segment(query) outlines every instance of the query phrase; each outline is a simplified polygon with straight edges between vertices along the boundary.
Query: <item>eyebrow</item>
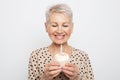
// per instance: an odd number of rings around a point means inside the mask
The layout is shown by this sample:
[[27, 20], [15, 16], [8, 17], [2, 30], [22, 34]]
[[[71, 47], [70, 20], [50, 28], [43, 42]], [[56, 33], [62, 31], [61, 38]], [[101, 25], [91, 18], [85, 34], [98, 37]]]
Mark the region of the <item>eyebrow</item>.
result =
[[[63, 24], [69, 24], [71, 22], [63, 22]], [[52, 25], [52, 23], [57, 24], [57, 22], [50, 22]]]

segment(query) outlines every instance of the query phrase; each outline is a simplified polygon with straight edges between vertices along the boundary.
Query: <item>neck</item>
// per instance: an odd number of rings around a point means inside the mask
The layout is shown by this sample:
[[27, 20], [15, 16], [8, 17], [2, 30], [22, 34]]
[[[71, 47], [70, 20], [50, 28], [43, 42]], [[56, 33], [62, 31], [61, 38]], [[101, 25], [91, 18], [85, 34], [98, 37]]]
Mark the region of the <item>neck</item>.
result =
[[[57, 44], [53, 43], [52, 42], [51, 47], [53, 47], [54, 51], [57, 53], [61, 52], [60, 51], [60, 45], [62, 44]], [[63, 50], [62, 48], [63, 52], [64, 52], [67, 47], [68, 49], [69, 45], [68, 46], [67, 42], [63, 44], [62, 43]]]
[[[60, 44], [57, 44], [53, 43], [49, 46], [49, 50], [52, 56], [53, 57], [56, 53], [60, 53]], [[72, 52], [72, 47], [70, 46], [66, 43], [65, 43], [63, 44], [62, 45], [62, 52], [64, 52], [70, 55]]]

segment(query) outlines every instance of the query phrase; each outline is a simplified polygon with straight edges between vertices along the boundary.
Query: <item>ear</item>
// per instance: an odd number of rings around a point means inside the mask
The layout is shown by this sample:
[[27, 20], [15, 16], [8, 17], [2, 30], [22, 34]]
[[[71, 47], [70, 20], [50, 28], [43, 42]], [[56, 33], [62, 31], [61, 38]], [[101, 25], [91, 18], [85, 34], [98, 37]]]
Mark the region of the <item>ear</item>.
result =
[[48, 32], [47, 27], [47, 22], [44, 23], [46, 32]]

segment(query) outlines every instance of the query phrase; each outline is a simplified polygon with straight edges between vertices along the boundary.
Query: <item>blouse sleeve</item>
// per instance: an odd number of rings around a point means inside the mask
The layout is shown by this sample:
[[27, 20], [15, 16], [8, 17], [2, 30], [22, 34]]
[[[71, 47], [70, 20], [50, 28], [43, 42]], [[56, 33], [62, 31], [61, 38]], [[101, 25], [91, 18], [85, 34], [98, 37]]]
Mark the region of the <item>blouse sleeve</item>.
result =
[[28, 67], [28, 80], [39, 80], [39, 73], [38, 62], [37, 53], [34, 52], [33, 51], [31, 55], [30, 55]]
[[85, 68], [84, 72], [84, 76], [82, 80], [94, 80], [94, 77], [91, 65], [90, 60], [87, 54], [85, 54], [84, 57], [84, 68], [85, 66], [84, 70]]

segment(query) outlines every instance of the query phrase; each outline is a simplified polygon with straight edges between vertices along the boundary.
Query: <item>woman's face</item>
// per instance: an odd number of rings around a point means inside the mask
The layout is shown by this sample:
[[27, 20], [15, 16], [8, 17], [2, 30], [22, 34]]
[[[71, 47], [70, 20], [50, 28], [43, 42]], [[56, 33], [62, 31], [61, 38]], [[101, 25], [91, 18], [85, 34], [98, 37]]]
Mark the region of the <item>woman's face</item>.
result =
[[67, 42], [72, 32], [73, 28], [73, 24], [70, 19], [70, 18], [67, 14], [61, 13], [52, 13], [49, 18], [49, 20], [45, 23], [46, 27], [46, 31], [47, 31], [50, 38], [53, 42], [53, 43], [58, 44], [62, 44]]

